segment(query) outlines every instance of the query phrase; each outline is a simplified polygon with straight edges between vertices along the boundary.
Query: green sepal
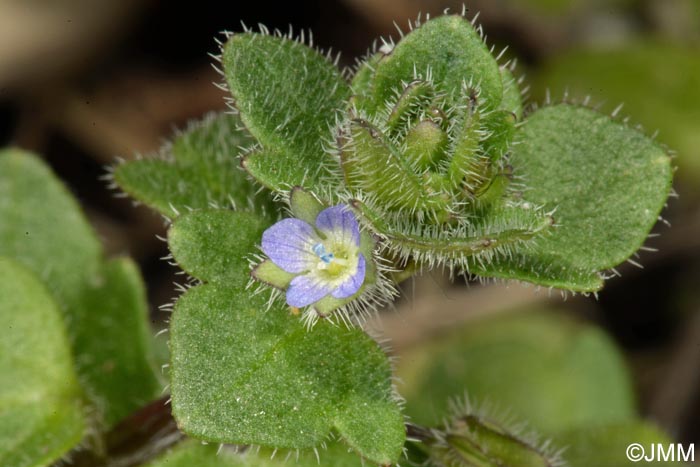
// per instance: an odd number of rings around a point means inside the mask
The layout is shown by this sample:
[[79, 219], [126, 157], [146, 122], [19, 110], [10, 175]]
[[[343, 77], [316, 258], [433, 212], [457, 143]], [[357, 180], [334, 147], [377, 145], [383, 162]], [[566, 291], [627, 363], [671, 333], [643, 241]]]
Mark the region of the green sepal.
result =
[[435, 196], [425, 189], [424, 182], [415, 172], [408, 162], [381, 131], [366, 120], [356, 119], [348, 123], [349, 140], [344, 146], [340, 157], [348, 186], [361, 188], [377, 197], [377, 201], [390, 210], [427, 211], [439, 213], [447, 210], [448, 200], [440, 196]]
[[271, 260], [267, 259], [254, 267], [251, 271], [251, 276], [257, 280], [280, 290], [286, 290], [292, 280], [296, 275], [283, 270], [273, 263]]
[[408, 131], [405, 141], [406, 148], [404, 155], [411, 165], [420, 171], [436, 167], [440, 160], [448, 143], [448, 136], [440, 127], [437, 123], [429, 120], [423, 120], [415, 125]]
[[300, 187], [296, 187], [291, 190], [289, 202], [291, 211], [294, 217], [302, 220], [313, 226], [315, 225], [317, 216], [326, 206], [314, 196], [314, 195]]

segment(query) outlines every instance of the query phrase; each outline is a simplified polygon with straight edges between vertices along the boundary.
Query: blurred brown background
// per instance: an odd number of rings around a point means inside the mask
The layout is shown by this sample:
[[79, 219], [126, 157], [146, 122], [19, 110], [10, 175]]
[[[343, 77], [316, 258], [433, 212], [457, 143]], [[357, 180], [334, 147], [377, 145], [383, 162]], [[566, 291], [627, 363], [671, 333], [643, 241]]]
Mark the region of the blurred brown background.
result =
[[[223, 109], [222, 92], [211, 83], [218, 80], [208, 53], [216, 52], [215, 38], [222, 30], [241, 30], [241, 21], [285, 30], [290, 26], [312, 30], [315, 44], [342, 52], [341, 64], [351, 66], [379, 35], [397, 35], [393, 20], [406, 31], [407, 20], [420, 12], [437, 14], [447, 7], [461, 11], [461, 3], [437, 0], [346, 0], [294, 2], [181, 2], [149, 0], [0, 0], [0, 144], [20, 146], [40, 153], [76, 194], [111, 254], [129, 254], [139, 262], [147, 282], [155, 327], [167, 317], [157, 307], [173, 297], [174, 268], [159, 259], [167, 254], [165, 244], [156, 238], [166, 230], [160, 217], [110, 192], [100, 178], [116, 157], [128, 158], [156, 150], [175, 128], [211, 109]], [[672, 199], [664, 215], [674, 228], [659, 224], [654, 231], [662, 235], [647, 244], [660, 252], [641, 252], [639, 260], [644, 270], [625, 263], [596, 299], [589, 297], [569, 297], [563, 307], [606, 328], [622, 347], [632, 365], [642, 411], [683, 442], [700, 442], [700, 276], [700, 175], [682, 169], [700, 165], [700, 145], [687, 144], [678, 155], [677, 199]], [[574, 49], [606, 51], [655, 40], [682, 50], [700, 67], [700, 7], [697, 0], [569, 0], [474, 0], [468, 3], [471, 17], [477, 10], [490, 42], [498, 47], [510, 44], [507, 56], [519, 59], [518, 73], [529, 75], [534, 102], [544, 98], [546, 68]], [[399, 313], [388, 312], [381, 323], [372, 323], [392, 339], [396, 353], [441, 335], [447, 329], [481, 314], [497, 313], [522, 303], [560, 301], [559, 294], [514, 284], [450, 285], [446, 278], [434, 273], [405, 286], [406, 296], [397, 305]], [[700, 141], [700, 77], [669, 66], [661, 70], [663, 78], [686, 77], [690, 91], [682, 94], [688, 109], [677, 114], [686, 141]], [[609, 112], [618, 104], [606, 84], [588, 90]], [[640, 84], [640, 101], [660, 90]], [[645, 115], [632, 114], [632, 119], [646, 122]], [[630, 84], [644, 77], [630, 73]], [[662, 132], [658, 140], [674, 146]], [[649, 62], [649, 74], [660, 65]]]

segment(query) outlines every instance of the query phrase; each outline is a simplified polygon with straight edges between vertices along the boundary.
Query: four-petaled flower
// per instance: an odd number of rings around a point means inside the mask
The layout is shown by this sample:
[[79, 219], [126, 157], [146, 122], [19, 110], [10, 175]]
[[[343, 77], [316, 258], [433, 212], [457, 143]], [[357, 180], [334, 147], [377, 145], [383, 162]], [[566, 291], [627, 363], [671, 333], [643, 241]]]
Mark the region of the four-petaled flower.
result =
[[262, 250], [275, 265], [287, 272], [296, 275], [289, 284], [286, 294], [287, 305], [297, 307], [304, 307], [315, 303], [329, 295], [338, 299], [348, 298], [358, 292], [365, 280], [366, 262], [364, 255], [360, 251], [360, 229], [354, 214], [348, 206], [341, 204], [324, 209], [317, 215], [314, 226], [302, 220], [294, 218], [283, 219], [266, 230], [262, 238]]

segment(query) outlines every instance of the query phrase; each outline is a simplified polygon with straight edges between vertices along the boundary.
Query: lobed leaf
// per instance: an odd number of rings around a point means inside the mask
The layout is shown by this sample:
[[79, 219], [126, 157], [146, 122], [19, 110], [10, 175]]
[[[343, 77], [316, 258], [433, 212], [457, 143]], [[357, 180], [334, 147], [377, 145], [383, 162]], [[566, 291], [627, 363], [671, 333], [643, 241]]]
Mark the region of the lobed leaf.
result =
[[520, 144], [514, 147], [511, 162], [528, 186], [525, 196], [528, 201], [556, 210], [555, 217], [558, 227], [535, 242], [529, 250], [519, 252], [511, 258], [501, 258], [486, 265], [475, 265], [473, 271], [481, 275], [523, 280], [539, 284], [578, 291], [594, 291], [603, 287], [599, 272], [612, 268], [629, 258], [644, 242], [666, 201], [671, 187], [672, 171], [670, 160], [663, 148], [639, 132], [589, 109], [565, 104], [539, 109], [527, 118], [516, 137]]
[[260, 189], [247, 179], [245, 172], [240, 169], [242, 147], [252, 145], [254, 140], [243, 128], [238, 116], [221, 113], [217, 114], [206, 115], [202, 120], [192, 123], [155, 157], [125, 162], [115, 167], [113, 180], [128, 194], [171, 219], [190, 209], [206, 209], [212, 205], [227, 206], [234, 204], [236, 208], [252, 209], [262, 214], [275, 212], [270, 197], [267, 193], [257, 193]]
[[10, 259], [0, 258], [0, 328], [4, 331], [0, 342], [0, 452], [0, 465], [7, 467], [17, 467], [44, 466], [60, 458], [81, 440], [86, 430], [82, 404], [82, 396], [72, 362], [69, 343], [58, 307], [42, 284], [26, 267]]
[[[405, 438], [402, 415], [391, 393], [391, 370], [386, 356], [375, 342], [358, 329], [338, 327], [323, 319], [309, 332], [300, 319], [283, 306], [270, 306], [268, 299], [245, 288], [250, 274], [244, 252], [252, 252], [265, 224], [245, 213], [202, 211], [181, 217], [172, 227], [169, 238], [175, 259], [186, 269], [210, 283], [192, 288], [177, 302], [171, 326], [171, 383], [173, 411], [181, 429], [191, 436], [214, 442], [263, 445], [278, 448], [310, 448], [318, 445], [335, 430], [352, 449], [370, 461], [385, 464], [397, 461]], [[232, 231], [229, 241], [219, 233], [208, 235], [209, 230], [221, 232]]]
[[336, 112], [344, 107], [350, 95], [350, 87], [334, 64], [315, 50], [290, 38], [249, 33], [234, 34], [224, 46], [222, 60], [226, 79], [242, 119], [248, 129], [263, 147], [263, 151], [245, 162], [246, 169], [264, 185], [278, 191], [285, 191], [296, 185], [313, 186], [325, 167], [332, 161], [322, 145], [332, 136], [330, 129], [335, 123]]

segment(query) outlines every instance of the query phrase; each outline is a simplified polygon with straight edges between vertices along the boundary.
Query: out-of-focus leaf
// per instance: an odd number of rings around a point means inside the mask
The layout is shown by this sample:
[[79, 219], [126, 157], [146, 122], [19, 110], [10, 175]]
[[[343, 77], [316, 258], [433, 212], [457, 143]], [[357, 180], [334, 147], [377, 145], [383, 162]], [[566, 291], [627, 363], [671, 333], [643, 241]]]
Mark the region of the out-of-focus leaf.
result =
[[622, 358], [608, 337], [596, 328], [578, 323], [552, 312], [520, 312], [473, 323], [427, 348], [418, 349], [400, 360], [398, 375], [405, 383], [402, 393], [407, 400], [407, 412], [416, 422], [428, 425], [437, 424], [447, 415], [447, 403], [450, 398], [462, 398], [466, 392], [476, 404], [489, 403], [497, 409], [511, 413], [516, 419], [526, 421], [535, 429], [545, 434], [588, 423], [602, 423], [626, 420], [634, 416], [633, 391]]
[[[683, 465], [677, 455], [676, 445], [671, 439], [652, 424], [646, 422], [634, 421], [597, 425], [570, 430], [554, 437], [556, 442], [566, 449], [562, 456], [568, 463], [572, 467], [611, 466], [619, 467], [639, 465], [669, 466], [676, 466]], [[639, 444], [644, 450], [643, 456], [654, 459], [653, 464], [643, 460], [635, 462], [629, 460], [626, 454], [627, 447], [634, 443]], [[655, 457], [659, 444], [666, 451], [669, 447], [673, 450], [674, 461], [665, 462]], [[629, 453], [635, 455], [639, 455], [643, 452], [635, 449]], [[688, 452], [690, 446], [684, 445], [684, 452]]]
[[282, 467], [292, 465], [299, 467], [317, 467], [321, 464], [336, 467], [359, 467], [363, 465], [362, 459], [342, 445], [332, 442], [324, 449], [317, 449], [318, 456], [312, 451], [291, 452], [282, 450], [275, 452], [265, 449], [241, 450], [241, 453], [234, 452], [229, 448], [203, 444], [194, 440], [181, 443], [168, 452], [145, 467]]
[[87, 396], [98, 410], [96, 415], [109, 426], [158, 394], [161, 386], [156, 377], [146, 312], [145, 295], [141, 278], [133, 264], [125, 260], [104, 263], [99, 242], [76, 203], [65, 188], [39, 159], [23, 151], [12, 149], [0, 152], [0, 256], [12, 258], [26, 266], [41, 278], [59, 305], [68, 333], [77, 370]]
[[81, 393], [72, 363], [69, 345], [59, 310], [46, 289], [27, 268], [12, 260], [0, 258], [0, 327], [2, 334], [0, 341], [0, 464], [4, 467], [19, 467], [44, 466], [59, 458], [80, 441], [86, 429], [83, 415]]

